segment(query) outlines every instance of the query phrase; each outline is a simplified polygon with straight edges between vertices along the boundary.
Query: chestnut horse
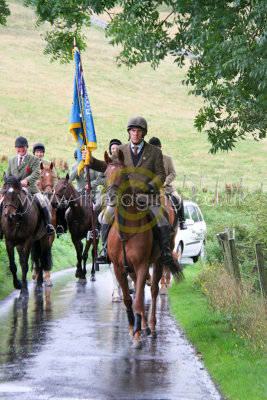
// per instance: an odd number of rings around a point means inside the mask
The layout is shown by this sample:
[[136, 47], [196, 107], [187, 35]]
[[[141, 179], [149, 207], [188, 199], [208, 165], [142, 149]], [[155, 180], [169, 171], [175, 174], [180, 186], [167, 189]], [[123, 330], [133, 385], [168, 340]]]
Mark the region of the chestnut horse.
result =
[[[44, 166], [42, 162], [40, 164], [41, 172], [40, 179], [38, 182], [38, 187], [41, 192], [50, 200], [51, 200], [53, 194], [54, 180], [54, 174], [53, 169], [54, 165], [52, 161], [49, 166]], [[37, 280], [40, 270], [39, 266], [32, 262], [32, 271], [33, 269], [32, 278], [35, 280]], [[56, 231], [56, 210], [50, 205], [51, 221]], [[45, 271], [45, 286], [52, 286], [52, 282], [50, 276], [50, 271]], [[53, 235], [49, 237], [49, 241], [51, 246], [51, 248], [54, 241], [55, 235], [54, 233]]]
[[[73, 243], [76, 249], [77, 259], [76, 271], [75, 275], [79, 280], [80, 284], [86, 282], [86, 264], [90, 247], [93, 242], [93, 239], [89, 231], [92, 231], [89, 203], [88, 198], [77, 191], [69, 179], [69, 174], [67, 174], [65, 179], [59, 179], [56, 185], [52, 199], [52, 203], [53, 207], [58, 208], [62, 202], [67, 201], [69, 207], [66, 212], [65, 217], [68, 223], [69, 229]], [[90, 280], [95, 282], [95, 258], [94, 249], [92, 249], [92, 267]], [[82, 239], [86, 238], [86, 244], [84, 250], [84, 252]], [[97, 234], [96, 244], [98, 244], [99, 239]]]
[[[28, 261], [31, 249], [34, 263], [39, 264], [42, 271], [50, 271], [52, 263], [51, 247], [44, 224], [41, 220], [39, 210], [33, 198], [30, 194], [23, 190], [19, 179], [13, 176], [6, 177], [4, 174], [4, 184], [2, 189], [3, 199], [2, 205], [3, 209], [1, 221], [2, 223], [2, 229], [5, 237], [6, 247], [9, 259], [10, 267], [13, 277], [13, 284], [16, 289], [21, 289], [21, 296], [24, 297], [28, 296], [27, 278], [28, 266]], [[17, 278], [17, 267], [15, 263], [14, 252], [15, 247], [19, 255], [19, 259], [22, 270], [22, 282]], [[37, 282], [37, 288], [41, 287], [43, 282], [43, 273], [40, 273]]]
[[[132, 191], [131, 182], [128, 178], [127, 169], [124, 164], [124, 155], [120, 149], [118, 152], [118, 159], [112, 161], [106, 151], [104, 156], [107, 167], [105, 173], [108, 185], [107, 194], [108, 205], [114, 207], [114, 221], [110, 229], [108, 237], [107, 248], [110, 260], [114, 265], [114, 270], [123, 292], [123, 299], [127, 312], [130, 334], [133, 335], [133, 346], [136, 348], [142, 348], [142, 343], [141, 334], [143, 329], [147, 334], [151, 333], [156, 335], [156, 302], [159, 290], [158, 284], [162, 275], [163, 267], [159, 259], [160, 253], [158, 242], [154, 242], [152, 227], [153, 221], [151, 222], [147, 217], [147, 211], [141, 211], [134, 200], [134, 196]], [[144, 291], [146, 280], [149, 275], [149, 266], [153, 263], [153, 272], [151, 290], [152, 302], [152, 306], [150, 322], [150, 330], [147, 325], [147, 320], [144, 311]], [[135, 283], [136, 296], [135, 294], [134, 306], [135, 316], [132, 307], [132, 299], [129, 292], [127, 277], [128, 272]], [[172, 274], [177, 278], [182, 278], [182, 272], [179, 267], [178, 261], [176, 259], [174, 264], [170, 266]], [[123, 191], [123, 199], [120, 193]]]

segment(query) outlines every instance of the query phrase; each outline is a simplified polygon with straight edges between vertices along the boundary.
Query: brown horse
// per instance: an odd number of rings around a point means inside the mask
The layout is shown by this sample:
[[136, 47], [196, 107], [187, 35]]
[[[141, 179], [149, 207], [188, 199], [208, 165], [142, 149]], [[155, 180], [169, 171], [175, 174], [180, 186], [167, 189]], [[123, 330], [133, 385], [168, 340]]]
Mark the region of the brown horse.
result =
[[[156, 302], [159, 290], [158, 284], [162, 274], [163, 266], [159, 260], [160, 252], [158, 243], [154, 241], [153, 232], [151, 227], [153, 223], [147, 217], [147, 211], [141, 211], [134, 200], [131, 183], [128, 179], [127, 169], [124, 164], [124, 154], [119, 149], [118, 154], [118, 159], [112, 161], [105, 151], [105, 160], [107, 167], [105, 173], [108, 185], [107, 193], [109, 205], [113, 205], [115, 218], [108, 235], [108, 241], [107, 246], [109, 257], [114, 266], [115, 273], [123, 292], [123, 300], [126, 308], [130, 330], [130, 332], [133, 336], [133, 344], [135, 348], [142, 348], [141, 334], [143, 329], [148, 335], [152, 330], [152, 334], [155, 335], [156, 320]], [[150, 330], [147, 325], [147, 320], [144, 311], [144, 291], [146, 280], [149, 275], [149, 266], [153, 263], [153, 273], [151, 289], [152, 303], [152, 308], [150, 322]], [[132, 307], [132, 299], [129, 293], [127, 278], [128, 271], [135, 283], [136, 295], [135, 294], [134, 306], [135, 316]], [[170, 267], [174, 276], [180, 277], [182, 273], [177, 262]], [[123, 190], [123, 202], [121, 194]]]
[[[86, 196], [81, 195], [74, 187], [69, 178], [69, 174], [67, 174], [65, 179], [59, 179], [55, 187], [52, 202], [53, 207], [58, 208], [62, 202], [67, 201], [69, 207], [66, 212], [65, 217], [68, 223], [69, 229], [73, 243], [76, 249], [77, 259], [76, 271], [75, 275], [79, 280], [80, 283], [86, 282], [86, 264], [90, 247], [93, 242], [92, 234], [90, 236], [90, 231], [92, 230], [91, 219], [89, 208], [89, 201]], [[92, 267], [90, 280], [95, 281], [95, 258], [94, 249], [92, 249]], [[82, 239], [86, 238], [86, 244], [84, 250], [82, 240]], [[97, 234], [97, 241], [96, 239], [97, 246], [99, 240]]]
[[[33, 260], [36, 264], [40, 264], [41, 270], [46, 271], [50, 270], [52, 265], [51, 248], [44, 224], [41, 221], [38, 207], [30, 194], [23, 190], [19, 179], [13, 176], [8, 177], [4, 176], [4, 184], [2, 189], [3, 199], [3, 209], [1, 223], [6, 243], [6, 247], [10, 263], [10, 267], [13, 277], [13, 284], [16, 289], [21, 289], [21, 296], [24, 297], [28, 296], [27, 279], [28, 265], [28, 261], [31, 249]], [[19, 255], [19, 259], [22, 270], [22, 282], [17, 278], [17, 267], [15, 263], [14, 252], [15, 247]], [[40, 273], [37, 282], [37, 287], [40, 288], [43, 282], [43, 273]]]
[[[38, 182], [38, 187], [41, 192], [51, 200], [53, 194], [54, 182], [54, 174], [53, 169], [54, 165], [52, 161], [49, 166], [44, 166], [42, 162], [40, 164], [41, 172], [40, 179]], [[36, 281], [40, 272], [40, 268], [33, 263], [32, 264], [32, 271], [33, 269], [32, 278]], [[51, 221], [56, 231], [56, 210], [50, 205]], [[45, 278], [44, 276], [46, 286], [52, 286], [52, 282], [50, 276], [50, 271], [45, 271]], [[53, 235], [49, 237], [49, 241], [51, 246], [51, 248], [54, 241], [55, 235], [54, 233]]]

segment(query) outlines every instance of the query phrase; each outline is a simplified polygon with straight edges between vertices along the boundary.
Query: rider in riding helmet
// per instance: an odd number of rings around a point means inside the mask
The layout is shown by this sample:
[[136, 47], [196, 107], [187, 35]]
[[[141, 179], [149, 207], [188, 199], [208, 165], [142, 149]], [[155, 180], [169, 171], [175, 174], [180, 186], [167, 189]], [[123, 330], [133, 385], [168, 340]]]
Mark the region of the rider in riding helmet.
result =
[[[150, 210], [150, 220], [157, 220], [159, 242], [161, 253], [161, 260], [163, 264], [168, 265], [174, 263], [169, 241], [171, 230], [169, 222], [163, 212], [160, 199], [159, 189], [163, 184], [166, 177], [161, 150], [154, 146], [147, 143], [144, 139], [147, 133], [147, 122], [142, 116], [135, 116], [129, 120], [127, 127], [127, 131], [129, 135], [129, 143], [119, 146], [124, 156], [124, 163], [126, 167], [136, 167], [135, 171], [128, 174], [130, 180], [140, 182], [133, 189], [134, 194], [137, 204], [145, 204]], [[97, 260], [103, 262], [107, 261], [108, 257], [106, 249], [107, 247], [107, 240], [112, 214], [115, 207], [107, 207], [107, 211], [104, 216], [102, 223], [102, 242], [104, 246], [105, 254]], [[105, 162], [92, 158], [91, 166], [100, 171], [104, 172], [106, 168]], [[118, 148], [112, 158], [115, 159], [118, 152]], [[83, 151], [83, 158], [86, 158], [86, 151]]]
[[[163, 185], [165, 188], [167, 194], [174, 196], [177, 200], [178, 204], [177, 208], [179, 220], [179, 225], [181, 230], [187, 229], [187, 227], [185, 221], [183, 202], [182, 198], [181, 197], [178, 193], [175, 188], [171, 183], [175, 178], [176, 176], [176, 172], [174, 166], [173, 161], [171, 157], [165, 154], [163, 154], [163, 161], [166, 174], [166, 178]], [[153, 137], [147, 142], [161, 149], [162, 148], [160, 139], [156, 137]]]
[[[21, 136], [16, 139], [15, 144], [17, 155], [10, 159], [8, 163], [8, 167], [7, 176], [11, 175], [17, 177], [15, 178], [20, 178], [20, 181], [23, 188], [34, 196], [34, 199], [39, 209], [41, 217], [45, 225], [48, 237], [54, 234], [54, 229], [51, 223], [51, 219], [49, 210], [47, 200], [39, 191], [37, 184], [38, 179], [40, 179], [40, 167], [38, 158], [28, 153], [28, 140], [24, 137]], [[2, 231], [0, 226], [0, 238], [2, 238]], [[1, 217], [0, 219], [0, 225], [1, 223]], [[1, 212], [2, 215], [2, 209]]]
[[[44, 157], [45, 149], [45, 145], [42, 143], [38, 142], [33, 145], [33, 155], [34, 155], [39, 158], [40, 162], [40, 165], [42, 162], [43, 166], [48, 166], [48, 168], [51, 164], [51, 161], [43, 158]], [[53, 175], [54, 181], [55, 183], [57, 179], [57, 175], [54, 164], [53, 165]]]
[[[84, 194], [87, 193], [88, 185], [87, 180], [87, 176], [86, 171], [82, 171], [79, 175], [78, 172], [78, 165], [77, 154], [77, 150], [75, 150], [74, 153], [74, 158], [76, 161], [75, 163], [71, 165], [71, 168], [69, 176], [70, 176], [70, 180], [72, 181], [76, 180], [76, 189], [80, 194]], [[95, 203], [98, 199], [100, 196], [100, 191], [97, 186], [96, 181], [97, 178], [100, 173], [90, 168], [89, 170], [90, 176], [90, 181], [92, 192], [92, 201]]]

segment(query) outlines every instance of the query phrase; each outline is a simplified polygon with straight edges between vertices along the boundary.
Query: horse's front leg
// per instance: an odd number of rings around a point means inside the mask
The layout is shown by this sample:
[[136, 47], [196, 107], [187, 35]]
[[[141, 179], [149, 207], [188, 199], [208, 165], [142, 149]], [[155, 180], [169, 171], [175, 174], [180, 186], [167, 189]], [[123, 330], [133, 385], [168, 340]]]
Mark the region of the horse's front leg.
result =
[[6, 249], [8, 254], [9, 260], [9, 267], [13, 277], [13, 284], [16, 289], [21, 289], [22, 285], [20, 280], [18, 279], [17, 274], [17, 267], [15, 263], [14, 250], [14, 245], [6, 240]]
[[133, 344], [135, 348], [141, 348], [142, 344], [141, 333], [142, 335], [141, 324], [142, 320], [145, 321], [144, 317], [142, 319], [142, 314], [144, 315], [144, 291], [148, 270], [148, 264], [141, 264], [138, 266], [138, 270], [136, 274], [137, 278], [136, 283], [136, 293], [134, 302], [135, 318], [134, 328], [133, 335]]
[[17, 246], [21, 268], [22, 268], [22, 279], [21, 294], [20, 292], [21, 297], [27, 297], [28, 295], [27, 279], [28, 267], [28, 262], [32, 243], [31, 242], [27, 242], [24, 246], [25, 247], [19, 246]]
[[72, 236], [72, 241], [75, 247], [77, 259], [77, 262], [75, 276], [77, 278], [81, 278], [82, 276], [82, 257], [83, 245], [80, 239], [77, 239]]
[[135, 320], [133, 311], [132, 306], [132, 299], [129, 292], [128, 282], [127, 275], [125, 268], [121, 268], [119, 265], [114, 262], [113, 261], [115, 275], [120, 285], [122, 291], [123, 297], [123, 301], [125, 305], [126, 309], [129, 327], [129, 335], [133, 335], [134, 326]]

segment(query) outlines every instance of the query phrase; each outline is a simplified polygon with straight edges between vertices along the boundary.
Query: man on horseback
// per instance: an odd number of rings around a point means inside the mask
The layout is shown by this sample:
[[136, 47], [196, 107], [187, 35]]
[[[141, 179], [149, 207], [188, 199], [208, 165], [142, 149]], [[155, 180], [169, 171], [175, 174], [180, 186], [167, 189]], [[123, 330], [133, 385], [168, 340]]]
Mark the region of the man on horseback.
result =
[[[145, 206], [149, 207], [150, 220], [157, 220], [157, 232], [159, 239], [159, 243], [161, 254], [161, 260], [163, 264], [168, 265], [174, 263], [172, 254], [169, 244], [169, 239], [171, 231], [169, 222], [162, 210], [159, 190], [166, 178], [161, 150], [154, 146], [144, 141], [144, 138], [147, 133], [147, 123], [145, 119], [139, 115], [130, 119], [127, 128], [130, 142], [118, 147], [123, 153], [124, 157], [124, 162], [126, 167], [134, 167], [134, 172], [129, 172], [129, 179], [138, 183], [134, 188], [134, 194], [137, 204], [142, 204], [145, 200]], [[107, 207], [102, 223], [102, 241], [105, 253], [102, 257], [98, 257], [98, 262], [108, 262], [107, 247], [107, 240], [110, 227], [111, 217], [114, 212], [114, 207]], [[105, 162], [92, 158], [91, 167], [99, 171], [104, 172], [106, 168]], [[85, 159], [87, 151], [83, 151], [83, 158]], [[116, 158], [117, 150], [115, 154], [112, 158]]]
[[[181, 197], [178, 193], [174, 186], [170, 183], [175, 179], [176, 175], [176, 172], [174, 166], [173, 161], [171, 157], [165, 154], [163, 154], [163, 161], [166, 174], [166, 178], [163, 185], [167, 194], [167, 195], [174, 196], [177, 201], [177, 209], [179, 221], [179, 226], [181, 230], [187, 229], [187, 227], [185, 221], [183, 202], [182, 198]], [[156, 137], [152, 137], [149, 141], [148, 143], [153, 145], [156, 146], [161, 149], [162, 148], [160, 139]]]
[[[69, 176], [70, 176], [70, 180], [72, 181], [76, 180], [76, 190], [81, 194], [86, 194], [88, 188], [86, 172], [82, 171], [79, 176], [78, 172], [77, 151], [76, 149], [74, 152], [74, 158], [76, 161], [75, 163], [71, 165], [71, 168]], [[92, 192], [92, 200], [94, 203], [99, 199], [100, 195], [100, 191], [96, 183], [97, 179], [97, 178], [100, 174], [100, 173], [90, 168], [89, 170], [90, 176], [90, 180]]]
[[[50, 214], [49, 210], [48, 205], [45, 198], [39, 191], [37, 185], [37, 180], [40, 179], [40, 163], [38, 158], [32, 155], [28, 154], [28, 140], [24, 137], [21, 136], [16, 139], [15, 144], [17, 155], [9, 160], [8, 167], [7, 176], [11, 175], [21, 179], [20, 180], [21, 184], [25, 191], [27, 191], [32, 194], [40, 212], [40, 215], [45, 225], [48, 237], [54, 234], [54, 229], [51, 223], [50, 218]], [[2, 239], [3, 235], [1, 227], [1, 222], [2, 208], [1, 206], [0, 215], [0, 239]]]

